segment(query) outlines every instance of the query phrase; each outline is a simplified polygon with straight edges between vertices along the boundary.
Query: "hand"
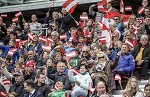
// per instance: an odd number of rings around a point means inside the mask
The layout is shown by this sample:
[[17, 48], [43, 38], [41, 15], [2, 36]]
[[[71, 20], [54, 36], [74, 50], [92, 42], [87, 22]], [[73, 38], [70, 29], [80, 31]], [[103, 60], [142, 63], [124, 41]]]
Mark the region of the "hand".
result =
[[121, 51], [120, 50], [117, 54], [117, 56], [120, 56], [121, 55]]
[[63, 16], [59, 11], [59, 18], [62, 18]]
[[49, 12], [47, 12], [46, 15], [46, 17], [49, 17]]
[[79, 87], [81, 83], [78, 81], [76, 81], [76, 83]]
[[120, 71], [124, 71], [121, 69], [117, 70]]
[[71, 70], [72, 68], [69, 63], [68, 65], [68, 69]]
[[95, 73], [92, 73], [91, 76], [92, 79], [95, 79]]
[[142, 61], [137, 62], [137, 66], [140, 66], [143, 62], [145, 60], [140, 60]]
[[94, 7], [97, 6], [95, 5], [97, 4], [94, 4], [90, 6]]
[[75, 22], [78, 27], [79, 24], [76, 20]]

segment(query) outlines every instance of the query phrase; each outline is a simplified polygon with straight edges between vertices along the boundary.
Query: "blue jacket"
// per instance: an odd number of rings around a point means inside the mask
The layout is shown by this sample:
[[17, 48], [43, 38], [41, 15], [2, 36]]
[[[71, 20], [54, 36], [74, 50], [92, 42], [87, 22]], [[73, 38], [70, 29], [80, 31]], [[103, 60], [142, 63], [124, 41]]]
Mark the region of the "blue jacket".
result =
[[124, 55], [120, 55], [118, 63], [118, 66], [113, 70], [115, 71], [119, 71], [117, 70], [121, 69], [125, 72], [129, 74], [131, 74], [129, 73], [135, 69], [135, 64], [134, 57], [129, 53], [128, 53]]

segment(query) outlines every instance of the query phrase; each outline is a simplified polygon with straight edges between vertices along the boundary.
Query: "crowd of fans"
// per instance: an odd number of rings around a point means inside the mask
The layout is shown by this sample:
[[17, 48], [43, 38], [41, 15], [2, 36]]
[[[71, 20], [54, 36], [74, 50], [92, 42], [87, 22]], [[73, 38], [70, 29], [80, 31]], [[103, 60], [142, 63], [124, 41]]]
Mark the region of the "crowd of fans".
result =
[[[0, 59], [0, 97], [70, 97], [113, 97], [112, 95], [114, 90], [122, 90], [122, 81], [128, 79], [126, 86], [122, 94], [125, 97], [150, 97], [150, 82], [145, 85], [144, 92], [139, 87], [136, 72], [139, 71], [138, 74], [140, 80], [148, 80], [149, 75], [148, 77], [147, 73], [149, 69], [150, 55], [150, 48], [149, 44], [150, 34], [150, 8], [147, 0], [143, 0], [142, 5], [145, 9], [141, 15], [137, 14], [137, 15], [132, 14], [129, 19], [127, 26], [123, 22], [123, 17], [114, 16], [114, 21], [109, 23], [109, 27], [111, 35], [111, 44], [108, 48], [106, 40], [101, 40], [102, 35], [101, 34], [103, 30], [103, 26], [98, 24], [98, 21], [102, 20], [104, 13], [99, 11], [97, 12], [93, 11], [93, 8], [97, 6], [94, 4], [89, 7], [89, 13], [85, 12], [82, 12], [81, 16], [86, 17], [90, 15], [94, 16], [94, 19], [90, 19], [82, 20], [78, 21], [74, 20], [72, 16], [68, 14], [66, 10], [62, 8], [61, 12], [55, 11], [52, 13], [52, 17], [50, 17], [50, 13], [48, 12], [44, 20], [44, 24], [47, 24], [47, 35], [44, 31], [42, 35], [39, 29], [42, 24], [38, 22], [37, 17], [34, 13], [31, 17], [31, 23], [23, 21], [24, 28], [17, 27], [17, 23], [13, 22], [10, 27], [6, 27], [2, 17], [0, 17], [0, 39], [3, 43], [0, 47], [1, 52]], [[111, 6], [111, 2], [108, 2], [108, 11], [119, 12], [118, 10]], [[134, 43], [133, 47], [128, 46], [125, 42], [127, 39]], [[71, 21], [75, 21], [78, 27], [73, 27], [69, 28]], [[137, 25], [139, 28], [136, 35], [134, 32], [133, 25]], [[119, 29], [119, 33], [115, 33], [116, 29]], [[142, 17], [143, 21], [138, 22]]]

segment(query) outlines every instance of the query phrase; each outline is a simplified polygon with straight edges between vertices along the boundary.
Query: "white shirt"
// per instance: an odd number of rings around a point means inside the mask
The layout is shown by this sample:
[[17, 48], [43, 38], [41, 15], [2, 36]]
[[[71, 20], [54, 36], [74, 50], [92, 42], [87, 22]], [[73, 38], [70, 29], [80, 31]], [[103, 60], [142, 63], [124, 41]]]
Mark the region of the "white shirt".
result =
[[[35, 88], [33, 91], [29, 93], [29, 97], [33, 97], [31, 96], [34, 94], [35, 90]], [[31, 93], [32, 95], [30, 95]]]
[[30, 23], [30, 28], [35, 34], [39, 34], [41, 32], [39, 31], [33, 31], [36, 30], [40, 29], [41, 25], [42, 24], [37, 22], [33, 23], [34, 22]]

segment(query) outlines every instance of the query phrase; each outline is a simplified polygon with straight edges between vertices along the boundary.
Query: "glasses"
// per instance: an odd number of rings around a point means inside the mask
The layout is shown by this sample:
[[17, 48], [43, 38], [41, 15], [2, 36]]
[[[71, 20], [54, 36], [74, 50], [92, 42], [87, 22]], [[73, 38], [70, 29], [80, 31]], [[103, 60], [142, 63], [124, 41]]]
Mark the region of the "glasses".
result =
[[120, 20], [118, 19], [113, 19], [116, 20]]
[[88, 53], [88, 51], [81, 51], [84, 53]]
[[104, 56], [100, 56], [102, 57], [98, 57], [98, 59], [104, 58]]

